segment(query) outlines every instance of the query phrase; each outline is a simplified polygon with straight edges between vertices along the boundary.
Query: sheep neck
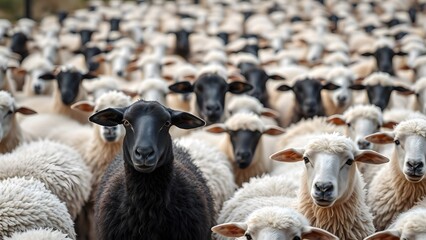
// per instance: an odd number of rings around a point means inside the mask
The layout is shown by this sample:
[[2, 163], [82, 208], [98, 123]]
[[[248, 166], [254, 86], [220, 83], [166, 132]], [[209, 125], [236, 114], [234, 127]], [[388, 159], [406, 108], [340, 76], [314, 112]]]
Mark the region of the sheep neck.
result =
[[357, 170], [353, 178], [353, 190], [346, 199], [346, 201], [336, 202], [333, 206], [325, 208], [315, 205], [311, 197], [306, 180], [307, 178], [305, 170], [299, 194], [299, 203], [298, 210], [308, 219], [312, 226], [318, 227], [328, 231], [334, 234], [343, 240], [358, 239], [362, 239], [374, 233], [374, 227], [372, 221], [372, 217], [364, 201], [365, 195], [363, 188], [363, 184]]
[[0, 153], [2, 154], [11, 152], [14, 149], [21, 143], [23, 142], [23, 135], [22, 130], [16, 120], [15, 116], [14, 115], [12, 120], [11, 127], [11, 128], [7, 135], [0, 141]]
[[116, 142], [107, 142], [103, 141], [99, 135], [99, 128], [94, 126], [93, 131], [92, 140], [89, 144], [85, 152], [85, 156], [86, 162], [89, 166], [93, 175], [93, 191], [92, 189], [93, 196], [97, 192], [96, 189], [100, 182], [102, 177], [108, 166], [114, 159], [119, 152], [120, 152], [123, 140], [122, 139]]
[[391, 161], [383, 171], [386, 171], [387, 179], [381, 179], [381, 181], [387, 184], [386, 190], [382, 191], [387, 194], [381, 194], [375, 202], [376, 207], [371, 210], [375, 215], [374, 221], [378, 230], [383, 230], [392, 223], [392, 221], [397, 215], [410, 209], [411, 208], [426, 195], [426, 179], [424, 179], [420, 182], [417, 183], [409, 182], [401, 171], [398, 162], [398, 153], [394, 150], [392, 154]]
[[123, 154], [125, 174], [125, 178], [127, 198], [127, 203], [130, 209], [133, 209], [129, 212], [134, 212], [135, 216], [140, 216], [142, 222], [149, 222], [150, 214], [154, 214], [159, 215], [165, 211], [170, 201], [170, 193], [171, 185], [174, 175], [173, 158], [174, 158], [171, 139], [170, 142], [165, 146], [167, 146], [162, 156], [160, 157], [159, 162], [163, 162], [162, 166], [158, 167], [151, 173], [142, 173], [135, 170], [134, 167], [129, 164], [132, 161], [124, 143], [123, 146]]

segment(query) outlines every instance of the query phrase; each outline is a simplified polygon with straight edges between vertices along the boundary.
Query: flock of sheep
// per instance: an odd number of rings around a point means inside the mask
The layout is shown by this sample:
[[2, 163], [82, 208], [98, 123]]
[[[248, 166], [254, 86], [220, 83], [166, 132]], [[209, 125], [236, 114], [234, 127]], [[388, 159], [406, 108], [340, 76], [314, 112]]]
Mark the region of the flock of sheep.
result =
[[269, 240], [363, 240], [426, 240], [426, 44], [426, 0], [353, 0], [269, 0], [234, 1], [230, 0], [180, 1], [122, 1], [89, 1], [87, 8], [44, 17], [39, 23], [27, 18], [13, 23], [0, 19], [0, 239], [17, 240], [175, 239], [179, 240], [224, 239]]

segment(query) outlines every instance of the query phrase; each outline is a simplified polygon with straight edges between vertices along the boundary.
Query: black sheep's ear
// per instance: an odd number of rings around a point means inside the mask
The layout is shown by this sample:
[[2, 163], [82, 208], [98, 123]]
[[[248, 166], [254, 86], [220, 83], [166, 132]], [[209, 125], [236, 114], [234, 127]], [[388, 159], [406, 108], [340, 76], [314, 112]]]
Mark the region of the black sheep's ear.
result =
[[277, 90], [282, 91], [288, 91], [293, 90], [293, 88], [285, 84], [281, 85], [277, 88]]
[[361, 55], [367, 57], [374, 56], [374, 54], [370, 52], [364, 52], [366, 53], [362, 53]]
[[407, 56], [408, 54], [408, 53], [401, 51], [399, 51], [395, 53], [395, 55], [400, 56]]
[[399, 94], [407, 96], [413, 94], [415, 94], [415, 92], [402, 86], [394, 86], [393, 89], [394, 90], [398, 92]]
[[329, 90], [335, 90], [341, 87], [333, 83], [329, 82], [329, 83], [324, 84], [322, 88], [322, 89]]
[[56, 78], [56, 76], [52, 73], [45, 73], [41, 75], [37, 78], [44, 80], [52, 80]]
[[122, 123], [124, 111], [128, 108], [108, 108], [106, 109], [98, 112], [94, 114], [89, 117], [89, 121], [104, 126], [115, 126]]
[[249, 91], [253, 89], [253, 86], [247, 83], [236, 81], [228, 84], [228, 91], [235, 94], [241, 94]]
[[183, 82], [178, 82], [173, 84], [169, 86], [169, 90], [173, 92], [180, 93], [182, 94], [189, 93], [193, 92], [193, 85], [188, 81], [181, 81]]
[[205, 121], [189, 113], [185, 112], [178, 111], [170, 109], [169, 110], [169, 111], [171, 115], [171, 123], [177, 127], [179, 128], [186, 129], [191, 129], [199, 127], [205, 126]]
[[354, 84], [349, 87], [349, 88], [353, 90], [364, 90], [366, 87], [364, 85], [360, 84]]
[[93, 79], [99, 77], [89, 72], [87, 73], [86, 73], [82, 75], [82, 79]]

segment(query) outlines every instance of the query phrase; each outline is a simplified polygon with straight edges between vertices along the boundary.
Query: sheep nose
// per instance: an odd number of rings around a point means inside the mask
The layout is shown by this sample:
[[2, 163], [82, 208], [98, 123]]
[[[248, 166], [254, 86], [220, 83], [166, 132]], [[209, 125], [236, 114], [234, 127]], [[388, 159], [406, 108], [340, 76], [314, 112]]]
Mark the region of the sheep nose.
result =
[[345, 102], [347, 99], [347, 97], [345, 96], [338, 96], [337, 99], [339, 102]]
[[316, 191], [321, 193], [324, 194], [332, 192], [334, 188], [332, 183], [330, 182], [324, 182], [326, 183], [320, 182], [318, 182], [314, 184]]
[[35, 85], [34, 88], [34, 90], [36, 94], [40, 94], [41, 92], [41, 86], [39, 85]]
[[406, 162], [407, 166], [410, 170], [415, 171], [419, 169], [422, 169], [424, 165], [423, 162], [412, 160], [410, 160]]
[[122, 77], [124, 76], [124, 72], [122, 71], [117, 71], [117, 76]]
[[206, 106], [206, 109], [207, 111], [216, 112], [220, 110], [220, 106], [215, 104], [210, 104]]
[[358, 140], [357, 143], [359, 148], [362, 149], [369, 149], [371, 144], [370, 142], [363, 140]]
[[139, 160], [145, 160], [149, 158], [149, 157], [154, 155], [154, 149], [151, 147], [137, 147], [135, 150], [135, 157]]
[[240, 151], [236, 153], [236, 155], [237, 159], [241, 160], [245, 160], [249, 158], [251, 154], [249, 152], [245, 151]]

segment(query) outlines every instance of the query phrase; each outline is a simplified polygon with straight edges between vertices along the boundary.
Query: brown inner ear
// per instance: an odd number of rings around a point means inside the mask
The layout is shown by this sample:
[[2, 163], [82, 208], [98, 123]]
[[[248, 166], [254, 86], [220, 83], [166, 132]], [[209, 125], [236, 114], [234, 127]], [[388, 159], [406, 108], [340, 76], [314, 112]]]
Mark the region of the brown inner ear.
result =
[[393, 129], [398, 123], [396, 122], [388, 121], [390, 122], [386, 122], [382, 124], [382, 127], [385, 128]]
[[36, 111], [29, 108], [23, 107], [21, 107], [17, 109], [16, 108], [15, 112], [18, 112], [22, 114], [27, 115], [37, 114], [37, 112]]
[[330, 116], [326, 121], [329, 123], [331, 123], [338, 126], [343, 125], [347, 124], [346, 123], [341, 117], [337, 116]]
[[270, 156], [270, 158], [277, 161], [288, 162], [296, 162], [301, 160], [303, 156], [302, 154], [298, 152], [294, 149], [287, 149], [282, 151], [281, 151], [274, 154]]

